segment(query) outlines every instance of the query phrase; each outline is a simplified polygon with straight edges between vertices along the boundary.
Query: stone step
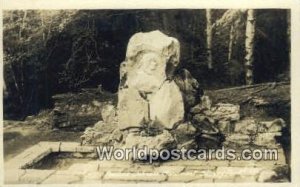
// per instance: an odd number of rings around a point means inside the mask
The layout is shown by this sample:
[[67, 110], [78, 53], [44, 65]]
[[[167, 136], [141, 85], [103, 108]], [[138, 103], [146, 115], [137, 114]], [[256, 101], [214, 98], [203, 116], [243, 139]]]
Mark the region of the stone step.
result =
[[164, 174], [156, 173], [137, 173], [119, 172], [108, 172], [104, 175], [103, 180], [108, 180], [125, 181], [129, 181], [148, 182], [161, 182], [166, 180], [167, 178], [168, 177]]

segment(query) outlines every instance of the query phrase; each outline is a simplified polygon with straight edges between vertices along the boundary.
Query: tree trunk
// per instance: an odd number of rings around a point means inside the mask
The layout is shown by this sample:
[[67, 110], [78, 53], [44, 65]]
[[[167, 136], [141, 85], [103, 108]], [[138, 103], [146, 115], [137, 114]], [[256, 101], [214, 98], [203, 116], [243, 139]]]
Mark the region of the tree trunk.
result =
[[22, 92], [21, 90], [18, 82], [16, 78], [16, 74], [13, 66], [11, 62], [9, 63], [12, 74], [12, 80], [13, 78], [15, 88], [17, 92], [18, 97], [19, 95], [19, 100], [22, 106], [23, 102]]
[[229, 39], [228, 54], [228, 62], [230, 63], [232, 59], [232, 51], [233, 47], [234, 33], [234, 28], [233, 23], [231, 26]]
[[46, 37], [46, 41], [47, 40], [50, 38], [52, 26], [53, 18], [52, 14], [50, 17], [50, 20], [48, 28], [48, 32]]
[[288, 56], [289, 65], [291, 62], [291, 54], [290, 56], [291, 48], [291, 41], [290, 43], [291, 37], [290, 38], [291, 34], [291, 11], [289, 10], [287, 10], [287, 40]]
[[255, 13], [253, 9], [249, 9], [247, 12], [247, 16], [246, 35], [245, 48], [246, 52], [245, 61], [246, 82], [247, 85], [249, 85], [253, 84], [253, 70], [254, 52], [254, 47], [255, 29], [255, 21], [256, 23], [255, 17]]
[[212, 28], [211, 13], [211, 9], [206, 9], [206, 18], [207, 22], [206, 26], [207, 42], [207, 57], [208, 69], [212, 69], [213, 68], [212, 55]]
[[168, 21], [167, 14], [165, 13], [161, 13], [161, 15], [163, 30], [167, 33], [169, 31], [168, 28]]
[[13, 23], [14, 17], [14, 11], [12, 9], [10, 12], [10, 22]]
[[46, 36], [45, 32], [45, 28], [44, 17], [43, 9], [40, 13], [41, 25], [42, 34], [42, 38], [44, 46], [46, 46], [46, 39], [45, 34]]
[[[191, 33], [194, 35], [192, 36], [196, 36], [196, 26], [195, 24], [197, 19], [196, 19], [194, 14], [192, 18], [191, 21], [192, 19], [191, 28]], [[190, 43], [190, 50], [191, 62], [194, 63], [194, 52], [195, 48], [194, 46], [194, 42], [192, 41], [194, 41], [193, 39]]]
[[22, 38], [22, 34], [23, 30], [25, 27], [25, 22], [27, 15], [27, 10], [24, 10], [23, 18], [22, 19], [22, 23], [19, 30], [19, 37], [20, 41]]

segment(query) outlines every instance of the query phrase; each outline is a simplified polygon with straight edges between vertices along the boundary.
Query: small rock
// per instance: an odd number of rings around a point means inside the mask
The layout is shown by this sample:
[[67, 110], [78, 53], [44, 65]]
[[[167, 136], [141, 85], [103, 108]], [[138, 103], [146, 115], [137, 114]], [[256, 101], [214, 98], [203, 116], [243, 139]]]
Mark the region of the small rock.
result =
[[30, 121], [34, 119], [34, 116], [27, 116], [25, 120], [28, 121]]
[[[125, 146], [124, 144], [123, 148], [128, 148], [132, 149], [134, 147], [137, 149], [143, 149], [146, 145], [146, 147], [148, 150], [152, 149], [154, 150], [155, 149], [159, 151], [165, 149], [170, 150], [176, 148], [176, 142], [172, 135], [166, 130], [164, 130], [163, 133], [156, 136], [143, 137], [135, 134], [131, 133], [128, 134], [125, 140]], [[141, 158], [132, 158], [135, 160], [139, 160]]]
[[260, 182], [271, 182], [273, 178], [274, 178], [278, 175], [277, 174], [275, 171], [271, 170], [265, 170], [261, 171], [258, 177], [257, 181]]
[[194, 135], [196, 133], [197, 129], [190, 123], [181, 123], [181, 124], [177, 126], [176, 131], [179, 133], [184, 133], [188, 135]]
[[191, 107], [190, 113], [194, 114], [198, 114], [202, 112], [203, 110], [199, 104], [197, 105], [192, 108]]
[[254, 144], [261, 146], [273, 146], [277, 144], [276, 137], [283, 135], [279, 132], [274, 132], [276, 133], [258, 133], [254, 141]]
[[121, 142], [122, 140], [123, 136], [122, 132], [118, 129], [115, 129], [112, 133], [110, 137], [111, 140], [116, 140], [114, 141]]
[[200, 104], [201, 108], [210, 110], [212, 105], [212, 102], [208, 96], [202, 96], [201, 99], [201, 103]]
[[258, 107], [259, 106], [263, 106], [271, 104], [270, 103], [266, 101], [261, 97], [254, 96], [256, 97], [251, 98], [250, 103], [254, 104], [253, 105]]
[[195, 125], [195, 127], [203, 133], [210, 134], [215, 134], [219, 132], [219, 131], [215, 124], [215, 120], [209, 117], [205, 116], [201, 114], [197, 114], [197, 115], [193, 117], [193, 122]]
[[116, 117], [116, 110], [114, 106], [115, 105], [107, 104], [109, 105], [105, 105], [102, 109], [101, 114], [103, 121], [107, 123], [111, 123]]
[[187, 149], [188, 150], [192, 149], [196, 149], [198, 145], [196, 141], [193, 139], [188, 141], [187, 141], [183, 143], [177, 145], [177, 149], [179, 149], [179, 150], [183, 148]]
[[211, 108], [212, 103], [208, 96], [203, 96], [202, 95], [200, 104], [197, 105], [192, 108], [191, 107], [190, 113], [195, 114], [203, 113], [205, 111], [209, 111]]
[[197, 123], [201, 123], [205, 121], [210, 122], [208, 123], [214, 124], [215, 122], [216, 121], [212, 118], [203, 114], [196, 114], [193, 118], [193, 120]]
[[226, 137], [226, 141], [228, 142], [232, 142], [235, 143], [242, 145], [251, 143], [251, 137], [249, 135], [243, 134], [231, 134], [233, 135], [228, 135], [230, 136]]
[[276, 119], [272, 121], [259, 122], [259, 132], [271, 132], [269, 133], [276, 132], [281, 132], [282, 130], [282, 128], [286, 127], [286, 124], [284, 120], [280, 118], [279, 118], [277, 119]]
[[236, 122], [234, 127], [234, 131], [235, 133], [248, 134], [256, 134], [258, 131], [258, 127], [257, 123], [254, 119], [250, 118], [248, 119], [246, 119]]
[[240, 107], [239, 105], [235, 105], [227, 103], [219, 103], [215, 105], [217, 106], [211, 108], [212, 114], [211, 112], [211, 117], [217, 120], [223, 120], [236, 121], [240, 120]]
[[92, 129], [96, 131], [100, 131], [103, 127], [105, 124], [103, 121], [98, 121], [94, 126]]
[[75, 158], [84, 158], [83, 154], [81, 153], [74, 153], [71, 155]]
[[94, 100], [93, 99], [92, 104], [97, 107], [101, 107], [101, 102], [97, 101], [98, 100]]
[[190, 123], [181, 123], [177, 128], [172, 131], [172, 133], [176, 139], [179, 145], [180, 144], [181, 144], [194, 139], [197, 133], [197, 129]]
[[221, 120], [223, 121], [219, 121], [217, 125], [218, 128], [221, 133], [226, 134], [232, 133], [233, 131], [234, 126], [233, 125], [230, 121], [225, 121]]

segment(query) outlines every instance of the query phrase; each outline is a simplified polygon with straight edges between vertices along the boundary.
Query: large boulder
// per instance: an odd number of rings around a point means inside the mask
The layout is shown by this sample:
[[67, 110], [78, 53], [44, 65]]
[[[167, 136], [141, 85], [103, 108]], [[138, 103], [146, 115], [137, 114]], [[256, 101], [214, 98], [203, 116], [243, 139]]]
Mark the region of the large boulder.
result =
[[126, 61], [122, 63], [121, 68], [121, 80], [124, 79], [123, 84], [120, 85], [120, 90], [127, 86], [130, 87], [135, 87], [138, 91], [149, 92], [155, 92], [160, 88], [162, 84], [167, 78], [172, 77], [175, 69], [179, 63], [179, 58], [180, 48], [178, 40], [174, 38], [168, 36], [164, 34], [159, 31], [154, 31], [146, 33], [138, 33], [132, 36], [128, 44], [126, 55]]
[[120, 83], [118, 95], [118, 119], [120, 129], [127, 129], [133, 127], [142, 127], [144, 124], [154, 120], [158, 122], [163, 126], [167, 128], [172, 128], [174, 124], [184, 119], [184, 101], [180, 90], [176, 84], [172, 80], [175, 70], [179, 63], [179, 43], [176, 38], [169, 37], [159, 31], [153, 31], [146, 33], [138, 33], [132, 36], [128, 44], [126, 55], [126, 60], [121, 64], [120, 71]]
[[168, 82], [167, 80], [162, 86], [152, 97], [150, 100], [150, 119], [153, 120], [157, 121], [161, 124], [166, 128], [168, 129], [172, 129], [175, 123], [180, 122], [184, 117], [184, 108], [182, 95], [178, 87], [175, 83], [174, 81]]
[[120, 89], [118, 95], [118, 121], [120, 129], [126, 129], [134, 127], [140, 127], [145, 119], [147, 118], [148, 109], [148, 105], [147, 101], [143, 99], [137, 90], [133, 88], [126, 88], [124, 89]]

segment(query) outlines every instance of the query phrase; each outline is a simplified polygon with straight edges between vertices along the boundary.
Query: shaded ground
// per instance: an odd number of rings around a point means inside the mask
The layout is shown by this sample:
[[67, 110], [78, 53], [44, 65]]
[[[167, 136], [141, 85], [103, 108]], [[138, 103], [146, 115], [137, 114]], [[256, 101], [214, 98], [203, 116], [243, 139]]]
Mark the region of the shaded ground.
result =
[[31, 146], [36, 144], [41, 141], [72, 141], [79, 142], [80, 140], [79, 138], [82, 132], [69, 132], [56, 130], [46, 129], [41, 130], [36, 128], [36, 126], [27, 125], [21, 122], [14, 122], [10, 121], [4, 123], [4, 160], [6, 161], [10, 159], [23, 151]]

